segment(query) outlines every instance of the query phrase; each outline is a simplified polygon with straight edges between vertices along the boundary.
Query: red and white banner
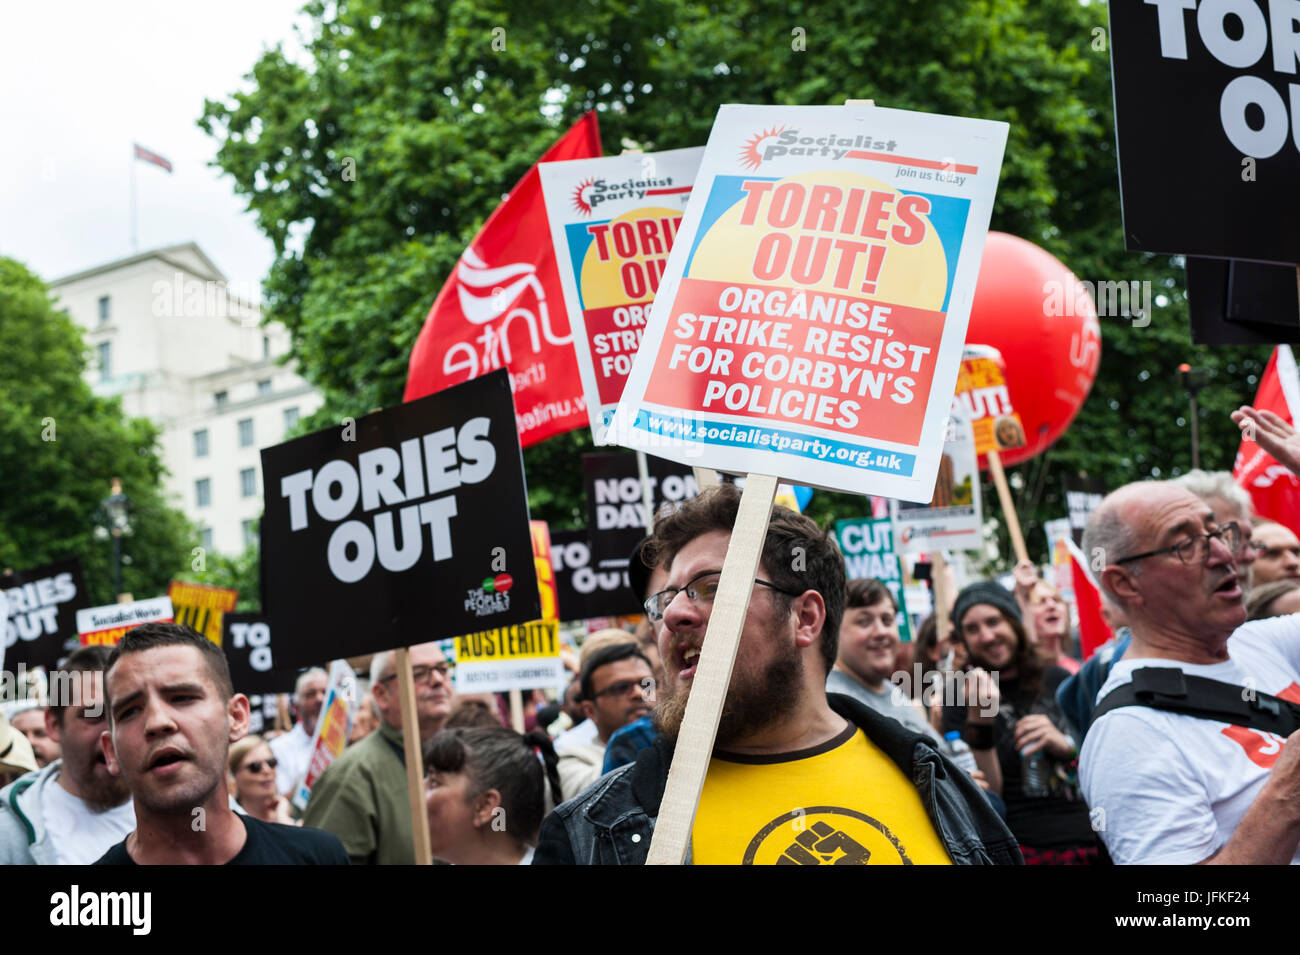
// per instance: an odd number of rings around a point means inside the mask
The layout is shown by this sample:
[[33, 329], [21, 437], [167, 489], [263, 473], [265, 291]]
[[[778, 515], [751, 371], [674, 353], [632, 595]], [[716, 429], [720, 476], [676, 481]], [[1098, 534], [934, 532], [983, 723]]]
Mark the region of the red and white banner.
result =
[[[404, 401], [417, 399], [503, 367], [509, 371], [522, 447], [588, 424], [585, 401], [547, 219], [536, 163], [492, 214], [464, 253], [434, 302], [411, 354]], [[602, 155], [596, 113], [588, 113], [544, 154], [538, 162], [564, 161]]]
[[[1233, 468], [1233, 478], [1250, 494], [1257, 515], [1278, 522], [1300, 535], [1300, 480], [1287, 468], [1265, 452], [1254, 442], [1243, 438]], [[1258, 409], [1269, 410], [1294, 426], [1297, 420], [1292, 410], [1300, 406], [1300, 382], [1294, 357], [1289, 345], [1278, 345], [1260, 382], [1253, 406]]]

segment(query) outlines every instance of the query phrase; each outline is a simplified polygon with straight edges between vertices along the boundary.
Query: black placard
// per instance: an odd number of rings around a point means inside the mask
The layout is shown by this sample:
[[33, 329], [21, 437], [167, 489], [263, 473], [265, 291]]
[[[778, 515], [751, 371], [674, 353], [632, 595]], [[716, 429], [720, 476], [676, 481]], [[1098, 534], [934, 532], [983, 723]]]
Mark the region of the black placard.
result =
[[0, 576], [0, 589], [7, 593], [9, 618], [4, 624], [4, 652], [0, 656], [11, 671], [21, 662], [27, 667], [43, 666], [51, 670], [79, 645], [76, 619], [77, 611], [91, 606], [85, 587], [80, 561], [74, 558]]
[[226, 613], [223, 617], [223, 647], [230, 670], [234, 691], [248, 695], [292, 692], [299, 671], [293, 667], [277, 669], [270, 620], [263, 615], [250, 613]]
[[276, 666], [301, 666], [525, 622], [540, 617], [541, 609], [531, 545], [523, 467], [508, 374], [501, 370], [421, 399], [361, 417], [262, 451], [266, 511], [262, 523], [263, 608], [274, 629]]
[[627, 584], [626, 555], [621, 568], [612, 566], [602, 570], [594, 565], [587, 530], [551, 531], [551, 552], [557, 587], [560, 618], [565, 621], [643, 613], [639, 600]]
[[[1172, 0], [1110, 0], [1111, 52], [1125, 240], [1130, 250], [1289, 263], [1300, 263], [1300, 89], [1297, 84], [1297, 60], [1290, 38], [1295, 27], [1287, 5], [1254, 0], [1215, 4], [1203, 0], [1198, 6]], [[1269, 19], [1274, 11], [1282, 14], [1277, 22]]]
[[1076, 545], [1081, 545], [1083, 532], [1090, 514], [1101, 502], [1107, 492], [1106, 482], [1101, 478], [1071, 475], [1066, 474], [1062, 480], [1073, 539]]
[[1219, 345], [1300, 343], [1300, 295], [1297, 290], [1297, 270], [1289, 265], [1272, 265], [1234, 260], [1196, 258], [1189, 256], [1186, 261], [1189, 315], [1193, 342], [1197, 344]]
[[[636, 455], [629, 453], [583, 454], [583, 474], [592, 558], [599, 570], [625, 570], [630, 552], [646, 534], [644, 509]], [[684, 465], [647, 455], [647, 469], [651, 484], [652, 509], [657, 509], [663, 502], [677, 502], [697, 495], [698, 489], [692, 469]]]

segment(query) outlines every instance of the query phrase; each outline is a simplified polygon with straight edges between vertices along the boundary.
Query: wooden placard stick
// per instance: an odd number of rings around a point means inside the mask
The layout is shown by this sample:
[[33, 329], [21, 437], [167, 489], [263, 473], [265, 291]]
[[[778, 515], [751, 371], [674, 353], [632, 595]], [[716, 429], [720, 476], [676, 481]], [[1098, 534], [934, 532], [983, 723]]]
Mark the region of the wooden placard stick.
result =
[[642, 499], [646, 533], [652, 535], [654, 522], [653, 503], [653, 497], [649, 479], [647, 458], [644, 450], [639, 449], [635, 452], [642, 491]]
[[712, 752], [717, 730], [772, 511], [777, 484], [777, 477], [750, 473], [746, 479], [701, 652], [684, 716], [647, 860], [650, 865], [682, 865], [689, 848], [693, 824]]
[[1012, 545], [1017, 561], [1029, 560], [1014, 504], [998, 452], [990, 449], [986, 454], [990, 473], [993, 478], [1006, 521]]
[[693, 467], [693, 471], [696, 481], [698, 491], [701, 493], [707, 489], [718, 485], [720, 481], [719, 473], [715, 469], [700, 467]]
[[513, 688], [508, 691], [510, 713], [513, 729], [521, 735], [525, 733], [525, 717], [521, 689]]
[[942, 643], [947, 637], [952, 628], [950, 613], [953, 596], [950, 591], [947, 576], [947, 564], [942, 551], [935, 551], [931, 556], [931, 573], [932, 591], [934, 599], [938, 642]]
[[403, 647], [395, 651], [395, 664], [399, 695], [399, 704], [402, 716], [404, 751], [416, 865], [431, 865], [432, 861], [427, 811], [425, 802], [421, 745], [414, 683], [409, 648]]

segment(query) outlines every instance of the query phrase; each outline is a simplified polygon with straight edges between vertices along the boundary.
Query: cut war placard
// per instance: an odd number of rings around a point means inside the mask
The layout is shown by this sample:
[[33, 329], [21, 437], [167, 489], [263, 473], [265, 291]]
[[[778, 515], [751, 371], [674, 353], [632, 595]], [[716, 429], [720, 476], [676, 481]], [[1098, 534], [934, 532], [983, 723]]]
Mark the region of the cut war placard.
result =
[[51, 669], [65, 656], [76, 648], [78, 632], [76, 615], [89, 604], [79, 560], [74, 559], [41, 566], [0, 576], [0, 590], [7, 598], [8, 613], [0, 618], [4, 627], [0, 656], [12, 671], [20, 661], [30, 668], [39, 665]]
[[904, 596], [904, 577], [900, 560], [894, 549], [891, 523], [888, 518], [861, 518], [836, 521], [836, 537], [845, 559], [848, 580], [876, 578], [886, 585], [897, 603], [897, 620], [900, 637], [903, 641], [910, 641], [912, 637], [909, 617]]
[[639, 343], [705, 149], [697, 148], [540, 164], [539, 168], [549, 223], [595, 444], [605, 444], [606, 427], [619, 401]]
[[610, 429], [615, 442], [686, 463], [732, 472], [772, 474], [803, 484], [924, 502], [930, 500], [1008, 127], [1003, 123], [868, 107], [766, 107], [721, 107], [633, 369]]
[[932, 499], [927, 505], [891, 500], [891, 516], [894, 526], [894, 542], [898, 553], [918, 553], [938, 549], [958, 550], [977, 549], [983, 545], [981, 495], [981, 486], [971, 422], [954, 412], [950, 420]]
[[215, 643], [221, 646], [223, 633], [223, 614], [234, 610], [237, 603], [238, 590], [178, 581], [172, 581], [169, 586], [168, 595], [172, 603], [176, 623], [188, 626], [207, 637]]
[[529, 534], [527, 499], [508, 373], [500, 370], [441, 392], [262, 450], [266, 509], [262, 524], [263, 605], [276, 633], [276, 666], [296, 666], [379, 651], [536, 619], [541, 611]]
[[77, 612], [77, 625], [80, 641], [83, 646], [96, 645], [115, 646], [128, 630], [145, 623], [173, 622], [173, 608], [168, 597], [159, 597], [146, 600], [82, 609]]

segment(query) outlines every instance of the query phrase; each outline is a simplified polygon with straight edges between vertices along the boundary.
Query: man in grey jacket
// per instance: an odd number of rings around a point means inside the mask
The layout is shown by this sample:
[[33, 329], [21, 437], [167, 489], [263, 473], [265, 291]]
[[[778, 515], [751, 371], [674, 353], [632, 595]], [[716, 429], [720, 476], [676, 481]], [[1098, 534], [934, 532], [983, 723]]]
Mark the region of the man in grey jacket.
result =
[[[931, 741], [845, 697], [824, 692], [827, 673], [834, 662], [845, 599], [845, 565], [832, 539], [811, 520], [777, 506], [768, 529], [692, 833], [691, 861], [702, 864], [1018, 863], [1017, 844], [968, 775], [940, 756]], [[738, 490], [726, 485], [706, 492], [659, 519], [651, 545], [655, 561], [668, 565], [666, 589], [647, 598], [645, 610], [657, 627], [666, 678], [654, 713], [661, 736], [630, 765], [608, 774], [581, 795], [561, 805], [544, 821], [533, 863], [642, 864], [645, 860], [740, 501]]]
[[124, 780], [110, 774], [98, 741], [107, 724], [104, 706], [104, 667], [111, 651], [108, 647], [90, 646], [78, 650], [52, 675], [46, 721], [47, 732], [62, 745], [62, 758], [0, 790], [0, 865], [23, 864], [90, 864], [135, 828], [134, 809]]

